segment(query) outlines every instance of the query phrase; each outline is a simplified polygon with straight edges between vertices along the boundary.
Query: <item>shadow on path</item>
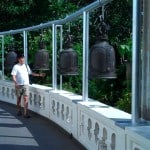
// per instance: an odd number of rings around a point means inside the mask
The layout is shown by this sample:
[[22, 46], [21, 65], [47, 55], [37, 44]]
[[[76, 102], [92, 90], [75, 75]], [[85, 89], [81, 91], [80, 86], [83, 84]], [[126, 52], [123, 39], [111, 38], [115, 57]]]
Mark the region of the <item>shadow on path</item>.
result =
[[70, 138], [70, 136], [61, 128], [49, 120], [37, 114], [33, 113], [30, 115], [32, 116], [30, 119], [24, 118], [21, 116], [16, 116], [16, 106], [7, 103], [1, 102], [0, 103], [0, 150], [84, 150], [86, 149], [75, 140]]

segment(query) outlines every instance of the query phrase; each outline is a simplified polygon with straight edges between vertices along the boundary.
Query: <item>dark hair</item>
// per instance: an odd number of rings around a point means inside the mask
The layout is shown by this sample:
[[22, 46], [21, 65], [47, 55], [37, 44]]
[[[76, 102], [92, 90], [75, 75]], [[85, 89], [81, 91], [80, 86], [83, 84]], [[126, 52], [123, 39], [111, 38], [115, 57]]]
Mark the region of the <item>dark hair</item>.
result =
[[22, 54], [17, 54], [17, 59], [24, 58], [24, 55]]

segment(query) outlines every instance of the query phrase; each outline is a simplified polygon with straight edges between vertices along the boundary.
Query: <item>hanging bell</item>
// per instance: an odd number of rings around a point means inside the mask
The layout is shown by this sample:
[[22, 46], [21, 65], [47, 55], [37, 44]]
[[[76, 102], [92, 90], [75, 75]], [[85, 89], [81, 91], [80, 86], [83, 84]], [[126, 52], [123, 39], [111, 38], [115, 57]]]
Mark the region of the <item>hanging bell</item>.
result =
[[60, 54], [59, 69], [60, 74], [63, 75], [78, 75], [78, 57], [76, 51], [71, 48], [68, 48], [68, 49], [61, 51]]
[[45, 45], [44, 41], [40, 41], [39, 45], [39, 49], [35, 55], [35, 60], [33, 68], [35, 70], [49, 70], [49, 54], [47, 50], [45, 49]]
[[13, 44], [9, 45], [8, 51], [9, 49], [9, 51], [6, 56], [5, 61], [5, 68], [9, 70], [11, 70], [17, 61], [17, 53], [15, 52], [15, 48]]
[[110, 46], [108, 42], [104, 40], [105, 41], [102, 41], [96, 44], [91, 48], [90, 53], [90, 58], [89, 62], [90, 70], [89, 74], [90, 78], [97, 77], [107, 79], [116, 78], [115, 67], [115, 54], [114, 49], [111, 45]]
[[98, 43], [97, 43], [93, 46], [92, 47], [90, 51], [89, 65], [90, 69], [88, 70], [90, 70], [89, 74], [90, 78], [97, 77], [107, 79], [116, 78], [115, 67], [115, 52], [113, 47], [107, 42], [108, 38], [108, 33], [109, 27], [104, 21], [104, 20], [103, 16], [99, 16], [100, 21], [98, 26], [97, 30], [99, 34], [99, 35], [96, 36], [99, 37]]
[[68, 32], [67, 35], [65, 43], [66, 47], [66, 49], [60, 52], [59, 68], [59, 73], [62, 75], [78, 75], [78, 56], [76, 51], [72, 49], [72, 41], [73, 43], [72, 39], [73, 41], [72, 35], [68, 34], [71, 32]]

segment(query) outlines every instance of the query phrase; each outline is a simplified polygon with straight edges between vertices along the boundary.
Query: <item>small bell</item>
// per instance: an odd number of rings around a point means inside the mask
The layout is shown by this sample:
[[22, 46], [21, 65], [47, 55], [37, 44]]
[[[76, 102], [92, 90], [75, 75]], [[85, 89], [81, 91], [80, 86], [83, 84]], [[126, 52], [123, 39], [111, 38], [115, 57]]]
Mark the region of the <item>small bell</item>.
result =
[[93, 46], [92, 47], [90, 51], [89, 65], [90, 69], [88, 70], [90, 70], [89, 74], [90, 78], [97, 77], [107, 79], [116, 78], [115, 67], [115, 52], [113, 47], [107, 42], [108, 36], [107, 37], [108, 31], [108, 26], [104, 21], [101, 15], [100, 18], [100, 22], [99, 27], [98, 29], [100, 34], [99, 38], [100, 38], [98, 42]]
[[60, 70], [59, 71], [61, 75], [78, 75], [78, 57], [76, 51], [75, 51], [71, 48], [64, 50], [60, 53], [60, 57], [59, 68]]
[[35, 55], [35, 60], [33, 69], [36, 70], [49, 70], [49, 54], [47, 50], [45, 48], [45, 44], [43, 40], [41, 42], [40, 40], [39, 47], [40, 48]]
[[78, 75], [78, 56], [76, 51], [72, 49], [72, 36], [68, 34], [66, 40], [66, 47], [68, 47], [64, 50], [60, 52], [59, 67], [59, 73], [62, 75]]
[[107, 78], [116, 78], [115, 69], [115, 53], [113, 47], [106, 41], [102, 41], [98, 43], [93, 46], [90, 51], [90, 73], [89, 73], [91, 78], [94, 77], [105, 78], [109, 79]]
[[15, 48], [13, 44], [11, 44], [10, 46], [9, 44], [9, 49], [8, 47], [9, 51], [6, 56], [5, 61], [5, 68], [9, 70], [11, 70], [17, 61], [17, 53], [15, 52]]

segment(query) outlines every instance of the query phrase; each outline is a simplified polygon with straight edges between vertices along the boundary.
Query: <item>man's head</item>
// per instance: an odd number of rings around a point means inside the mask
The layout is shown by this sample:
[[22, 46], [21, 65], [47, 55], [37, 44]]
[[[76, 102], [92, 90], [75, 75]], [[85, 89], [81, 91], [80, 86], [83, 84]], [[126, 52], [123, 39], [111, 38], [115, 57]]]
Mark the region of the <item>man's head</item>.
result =
[[17, 55], [17, 59], [19, 63], [20, 64], [24, 64], [24, 55], [23, 54], [19, 54]]

